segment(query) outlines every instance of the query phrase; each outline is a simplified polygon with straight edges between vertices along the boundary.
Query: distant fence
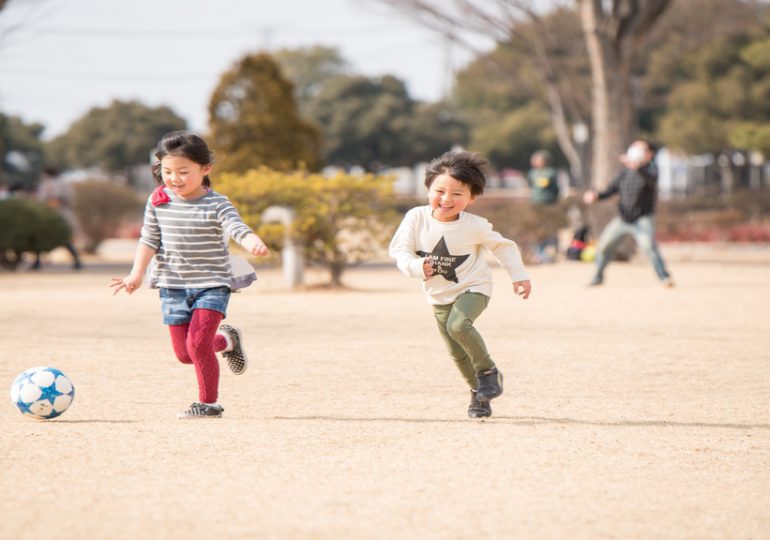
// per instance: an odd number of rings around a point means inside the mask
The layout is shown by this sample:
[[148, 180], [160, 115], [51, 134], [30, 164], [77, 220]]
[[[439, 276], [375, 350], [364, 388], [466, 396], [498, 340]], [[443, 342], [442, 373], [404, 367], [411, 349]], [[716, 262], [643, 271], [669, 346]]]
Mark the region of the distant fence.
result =
[[[706, 195], [727, 195], [736, 190], [770, 190], [770, 164], [760, 153], [735, 151], [727, 152], [718, 155], [708, 154], [689, 156], [678, 155], [664, 148], [657, 153], [656, 160], [660, 173], [659, 180], [659, 195], [662, 200], [681, 199]], [[488, 186], [490, 193], [496, 192], [500, 195], [517, 198], [525, 198], [529, 196], [529, 190], [524, 171], [504, 170], [491, 175]], [[406, 167], [390, 169], [385, 173], [394, 175], [396, 179], [394, 186], [396, 193], [403, 196], [412, 196], [423, 197], [427, 192], [423, 184], [425, 164], [420, 164], [412, 168]], [[578, 182], [562, 169], [559, 180], [563, 194], [583, 190]]]
[[659, 194], [662, 199], [683, 199], [694, 196], [709, 195], [726, 195], [735, 190], [746, 189], [758, 191], [770, 188], [770, 165], [761, 154], [735, 151], [717, 155], [707, 154], [692, 156], [681, 156], [671, 153], [664, 148], [659, 152], [656, 160], [660, 171], [659, 184]]

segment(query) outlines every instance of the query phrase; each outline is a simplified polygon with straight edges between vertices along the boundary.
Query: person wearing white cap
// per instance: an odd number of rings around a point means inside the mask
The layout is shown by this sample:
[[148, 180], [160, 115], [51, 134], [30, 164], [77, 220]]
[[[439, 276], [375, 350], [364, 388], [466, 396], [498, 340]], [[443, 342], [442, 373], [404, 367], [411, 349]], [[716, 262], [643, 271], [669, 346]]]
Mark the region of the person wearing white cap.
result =
[[619, 214], [605, 227], [600, 236], [597, 249], [595, 274], [589, 285], [598, 286], [603, 284], [605, 269], [611, 259], [615, 249], [625, 236], [633, 236], [637, 244], [649, 258], [658, 277], [664, 286], [673, 287], [673, 282], [658, 248], [655, 236], [654, 213], [657, 194], [657, 186], [658, 174], [654, 159], [656, 148], [648, 141], [640, 139], [633, 142], [620, 160], [625, 167], [612, 181], [606, 189], [600, 192], [588, 191], [584, 193], [583, 200], [587, 204], [608, 198], [617, 193], [619, 197]]

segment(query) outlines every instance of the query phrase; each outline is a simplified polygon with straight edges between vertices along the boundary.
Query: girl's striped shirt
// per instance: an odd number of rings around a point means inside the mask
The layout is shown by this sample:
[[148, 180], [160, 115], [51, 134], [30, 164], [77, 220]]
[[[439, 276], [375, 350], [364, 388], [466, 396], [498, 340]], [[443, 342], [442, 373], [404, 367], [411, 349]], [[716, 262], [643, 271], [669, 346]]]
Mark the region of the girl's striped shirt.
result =
[[192, 288], [234, 287], [232, 271], [230, 263], [227, 239], [231, 238], [240, 244], [247, 235], [253, 232], [243, 221], [235, 208], [226, 196], [210, 191], [196, 200], [183, 200], [169, 190], [164, 188], [165, 193], [169, 196], [170, 202], [157, 206], [152, 205], [152, 197], [148, 198], [141, 233], [140, 242], [155, 251], [155, 265], [150, 280], [153, 287], [177, 289]]

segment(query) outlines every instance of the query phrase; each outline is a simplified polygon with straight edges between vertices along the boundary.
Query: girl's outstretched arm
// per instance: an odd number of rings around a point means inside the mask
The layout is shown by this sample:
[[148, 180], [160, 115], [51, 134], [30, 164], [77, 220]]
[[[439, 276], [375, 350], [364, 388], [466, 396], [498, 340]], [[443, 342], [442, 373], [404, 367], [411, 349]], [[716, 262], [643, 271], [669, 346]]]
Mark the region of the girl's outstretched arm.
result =
[[131, 294], [141, 287], [147, 267], [155, 254], [155, 250], [142, 243], [139, 243], [131, 272], [126, 278], [112, 278], [110, 286], [114, 288], [114, 295], [123, 289], [129, 294]]
[[265, 256], [269, 255], [269, 251], [260, 237], [254, 233], [248, 233], [241, 241], [241, 246], [254, 256]]

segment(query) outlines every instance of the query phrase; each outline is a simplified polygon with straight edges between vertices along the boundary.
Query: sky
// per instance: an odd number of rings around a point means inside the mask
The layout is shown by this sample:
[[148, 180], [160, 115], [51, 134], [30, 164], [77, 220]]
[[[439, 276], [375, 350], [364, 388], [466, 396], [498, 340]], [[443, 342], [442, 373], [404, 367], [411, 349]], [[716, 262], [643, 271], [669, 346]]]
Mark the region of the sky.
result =
[[[255, 51], [323, 45], [338, 48], [354, 72], [370, 76], [392, 74], [405, 81], [412, 97], [427, 101], [438, 101], [451, 83], [451, 74], [472, 59], [472, 53], [448, 42], [439, 34], [419, 25], [392, 8], [376, 0], [12, 0], [0, 14], [0, 112], [21, 117], [26, 122], [39, 122], [46, 127], [45, 140], [64, 132], [70, 124], [94, 107], [106, 106], [114, 99], [136, 99], [149, 106], [167, 105], [188, 121], [190, 129], [206, 131], [208, 99], [222, 74], [244, 55]], [[492, 43], [479, 38], [477, 49], [491, 48]]]

